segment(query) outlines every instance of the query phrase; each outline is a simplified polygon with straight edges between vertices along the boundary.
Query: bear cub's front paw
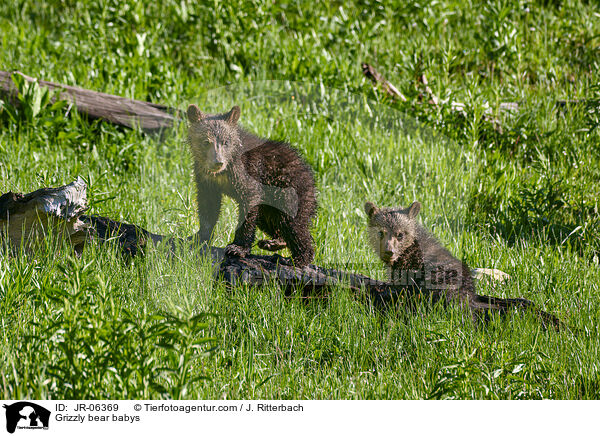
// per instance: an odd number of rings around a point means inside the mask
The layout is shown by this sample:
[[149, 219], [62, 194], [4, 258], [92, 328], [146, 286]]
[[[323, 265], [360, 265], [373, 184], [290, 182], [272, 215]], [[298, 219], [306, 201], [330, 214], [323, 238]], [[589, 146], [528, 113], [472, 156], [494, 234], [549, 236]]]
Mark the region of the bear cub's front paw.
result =
[[234, 244], [230, 244], [226, 246], [225, 251], [225, 255], [231, 257], [245, 257], [250, 251], [250, 249]]

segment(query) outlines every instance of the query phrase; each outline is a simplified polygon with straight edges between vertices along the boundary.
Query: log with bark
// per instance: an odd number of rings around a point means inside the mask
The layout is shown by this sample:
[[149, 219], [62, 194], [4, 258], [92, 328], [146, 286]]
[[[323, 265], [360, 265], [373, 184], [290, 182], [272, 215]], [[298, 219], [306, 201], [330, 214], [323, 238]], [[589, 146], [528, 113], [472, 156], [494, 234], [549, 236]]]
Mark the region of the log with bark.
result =
[[[289, 260], [278, 255], [250, 255], [245, 258], [226, 257], [222, 247], [194, 247], [193, 238], [181, 239], [154, 234], [136, 225], [118, 222], [108, 218], [83, 214], [87, 209], [86, 186], [81, 178], [70, 184], [57, 188], [44, 188], [28, 194], [5, 193], [0, 198], [0, 246], [16, 248], [23, 245], [28, 249], [34, 249], [51, 228], [58, 229], [58, 234], [70, 241], [76, 251], [80, 252], [89, 242], [109, 243], [118, 248], [124, 256], [130, 258], [141, 254], [149, 246], [166, 243], [170, 250], [181, 244], [197, 249], [200, 255], [210, 256], [214, 266], [215, 279], [223, 280], [232, 286], [246, 284], [259, 287], [268, 282], [277, 282], [288, 296], [293, 294], [303, 298], [326, 298], [333, 288], [344, 287], [360, 297], [366, 297], [377, 307], [382, 309], [403, 303], [408, 306], [421, 301], [456, 303], [468, 308], [475, 318], [487, 318], [493, 313], [505, 314], [512, 309], [526, 309], [539, 317], [544, 326], [558, 329], [562, 327], [560, 320], [553, 315], [538, 309], [531, 301], [518, 298], [505, 299], [480, 295], [462, 290], [451, 297], [442, 289], [422, 289], [415, 285], [399, 285], [373, 279], [367, 276], [350, 272], [311, 265], [301, 268], [294, 267]], [[495, 270], [481, 269], [477, 274], [504, 274]]]
[[179, 113], [177, 109], [162, 105], [131, 99], [72, 86], [32, 78], [19, 72], [0, 71], [0, 96], [14, 104], [19, 104], [17, 97], [18, 91], [12, 78], [13, 74], [19, 75], [29, 82], [36, 82], [41, 86], [57, 92], [59, 98], [74, 104], [77, 111], [85, 114], [91, 119], [101, 119], [113, 124], [130, 128], [140, 127], [144, 131], [151, 133], [159, 132], [172, 127]]

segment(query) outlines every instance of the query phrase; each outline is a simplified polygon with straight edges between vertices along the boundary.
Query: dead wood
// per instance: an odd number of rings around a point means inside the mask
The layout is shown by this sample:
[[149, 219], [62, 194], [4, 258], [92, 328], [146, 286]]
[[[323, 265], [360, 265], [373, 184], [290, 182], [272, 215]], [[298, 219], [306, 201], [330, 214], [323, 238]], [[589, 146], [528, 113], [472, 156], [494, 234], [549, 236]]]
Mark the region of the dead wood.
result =
[[80, 218], [81, 214], [87, 209], [86, 186], [83, 179], [79, 178], [72, 183], [58, 188], [43, 188], [28, 194], [24, 194], [9, 192], [0, 196], [0, 241], [3, 245], [7, 244], [13, 247], [20, 247], [22, 243], [25, 250], [33, 249], [53, 230], [63, 237], [68, 238], [74, 247], [80, 247], [87, 235], [87, 225]]
[[[419, 104], [425, 101], [430, 105], [434, 107], [446, 106], [452, 112], [466, 116], [466, 106], [464, 103], [452, 101], [442, 101], [433, 92], [429, 86], [427, 78], [424, 74], [419, 74], [416, 79], [416, 85], [425, 91], [418, 95]], [[395, 100], [407, 101], [406, 97], [401, 94], [399, 90], [371, 65], [367, 63], [362, 63], [361, 67], [364, 75], [372, 81], [374, 85], [379, 86], [389, 96]], [[567, 108], [579, 105], [593, 106], [596, 110], [600, 105], [597, 99], [583, 100], [576, 100], [557, 100], [555, 104], [558, 113], [564, 112]], [[502, 124], [499, 119], [494, 113], [493, 108], [489, 107], [483, 112], [482, 121], [489, 123], [494, 130], [499, 133], [503, 132]], [[501, 102], [498, 106], [498, 112], [518, 112], [521, 106], [521, 102]]]
[[126, 98], [73, 86], [55, 83], [43, 80], [34, 79], [19, 72], [0, 71], [0, 95], [18, 105], [16, 97], [18, 92], [12, 80], [12, 74], [18, 74], [30, 82], [36, 82], [42, 87], [46, 87], [59, 93], [59, 98], [67, 101], [73, 104], [78, 112], [86, 114], [91, 119], [101, 119], [116, 125], [132, 128], [139, 127], [148, 132], [156, 132], [173, 127], [174, 120], [179, 114], [178, 110], [167, 106]]
[[386, 79], [373, 67], [370, 64], [364, 63], [361, 64], [363, 74], [375, 84], [381, 86], [382, 90], [390, 97], [395, 100], [399, 100], [405, 102], [407, 101], [406, 97], [392, 84]]
[[[450, 295], [445, 290], [421, 288], [413, 284], [399, 285], [376, 280], [364, 275], [312, 265], [301, 268], [294, 267], [290, 260], [277, 255], [250, 255], [245, 258], [225, 257], [223, 247], [205, 247], [199, 250], [199, 255], [210, 256], [214, 266], [216, 278], [225, 281], [231, 286], [245, 284], [258, 287], [269, 282], [278, 283], [287, 295], [296, 295], [302, 298], [327, 298], [331, 290], [340, 287], [346, 288], [360, 298], [367, 297], [377, 308], [387, 308], [402, 303], [409, 305], [421, 301], [456, 303], [468, 307], [475, 318], [487, 318], [494, 312], [502, 314], [513, 308], [529, 310], [536, 314], [545, 326], [559, 329], [562, 325], [558, 318], [537, 308], [533, 302], [523, 299], [506, 299], [484, 296], [462, 290]], [[71, 243], [77, 251], [83, 250], [85, 244], [94, 241], [113, 244], [127, 259], [139, 255], [150, 245], [166, 244], [172, 254], [176, 254], [177, 245], [186, 245], [194, 248], [193, 238], [183, 239], [154, 234], [136, 225], [118, 222], [108, 218], [82, 214], [87, 208], [86, 185], [80, 178], [71, 184], [56, 188], [44, 188], [28, 194], [17, 194], [10, 192], [0, 196], [0, 237], [16, 247], [23, 241], [28, 244], [33, 233], [37, 242], [48, 230], [44, 223], [52, 222]]]
[[439, 102], [439, 98], [436, 96], [428, 85], [428, 81], [425, 75], [426, 74], [422, 74], [418, 77], [418, 81], [424, 88], [426, 93], [429, 98], [429, 103], [435, 106], [438, 106]]

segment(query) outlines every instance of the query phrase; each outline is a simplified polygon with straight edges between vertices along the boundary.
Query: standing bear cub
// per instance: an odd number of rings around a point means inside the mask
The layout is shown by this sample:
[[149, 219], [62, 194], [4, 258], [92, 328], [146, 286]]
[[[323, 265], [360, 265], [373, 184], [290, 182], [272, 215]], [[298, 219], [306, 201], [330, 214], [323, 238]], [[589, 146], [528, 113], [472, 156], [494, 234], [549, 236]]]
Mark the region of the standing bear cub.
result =
[[276, 251], [285, 247], [290, 249], [295, 266], [301, 267], [310, 263], [314, 256], [313, 240], [309, 228], [317, 207], [315, 183], [312, 170], [295, 149], [286, 143], [258, 137], [246, 131], [237, 124], [241, 113], [240, 108], [236, 105], [227, 113], [214, 115], [202, 113], [196, 105], [190, 105], [187, 110], [189, 126], [188, 139], [193, 158], [200, 228], [197, 236], [201, 243], [209, 240], [219, 217], [223, 194], [231, 197], [239, 206], [238, 222], [233, 242], [226, 247], [225, 255], [244, 257], [251, 251], [257, 227], [274, 239], [259, 241], [259, 247], [271, 251]]

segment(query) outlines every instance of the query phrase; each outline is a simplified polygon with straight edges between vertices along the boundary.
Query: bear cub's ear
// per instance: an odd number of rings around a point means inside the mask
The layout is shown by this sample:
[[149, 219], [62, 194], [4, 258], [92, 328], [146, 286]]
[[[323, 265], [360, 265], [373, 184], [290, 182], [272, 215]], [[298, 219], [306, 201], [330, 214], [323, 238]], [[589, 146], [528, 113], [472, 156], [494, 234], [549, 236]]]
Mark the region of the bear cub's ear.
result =
[[420, 202], [416, 201], [412, 203], [408, 210], [408, 217], [411, 219], [415, 219], [416, 217], [419, 213], [421, 206]]
[[235, 105], [237, 106], [233, 106], [231, 110], [225, 116], [225, 120], [229, 123], [233, 125], [237, 124], [241, 114], [241, 110], [239, 106]]
[[187, 113], [188, 121], [191, 123], [201, 121], [205, 116], [199, 109], [195, 104], [191, 104], [188, 106]]
[[364, 206], [365, 213], [366, 213], [368, 218], [371, 218], [378, 210], [377, 206], [376, 206], [371, 202], [366, 202]]

